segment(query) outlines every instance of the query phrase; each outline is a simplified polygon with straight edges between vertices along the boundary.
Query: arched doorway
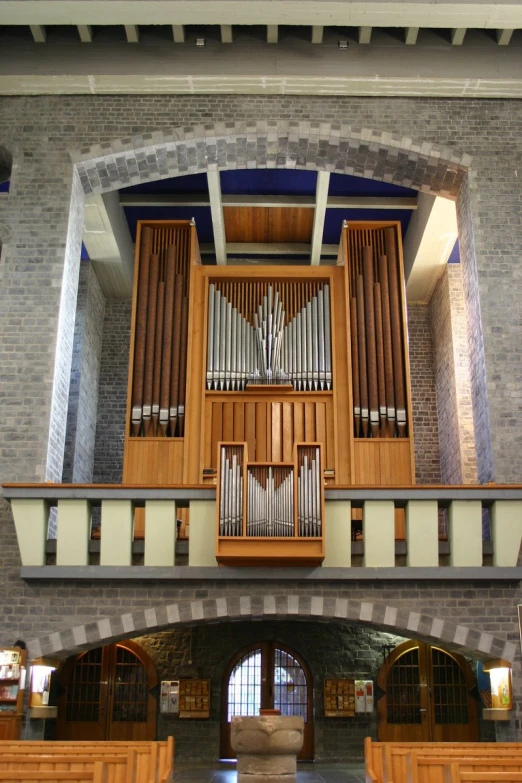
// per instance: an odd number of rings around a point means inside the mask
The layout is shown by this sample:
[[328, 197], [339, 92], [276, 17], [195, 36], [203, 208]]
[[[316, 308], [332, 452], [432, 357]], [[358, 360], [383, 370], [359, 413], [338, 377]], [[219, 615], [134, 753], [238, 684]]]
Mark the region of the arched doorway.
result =
[[156, 736], [156, 722], [157, 700], [153, 690], [157, 683], [157, 676], [151, 659], [137, 644], [127, 641], [93, 649], [67, 661], [60, 675], [60, 695], [58, 701], [57, 739], [62, 740], [154, 740]]
[[296, 652], [277, 642], [265, 642], [251, 645], [237, 653], [229, 663], [224, 674], [222, 691], [221, 758], [234, 758], [235, 754], [230, 745], [230, 725], [233, 716], [258, 716], [260, 708], [272, 708], [279, 709], [282, 715], [298, 715], [303, 717], [305, 722], [304, 743], [298, 758], [302, 760], [313, 760], [313, 695], [311, 675], [307, 665]]
[[378, 732], [380, 741], [478, 741], [478, 723], [477, 704], [471, 693], [476, 681], [463, 656], [417, 641], [408, 641], [399, 646], [390, 654], [380, 670], [377, 682], [384, 694], [378, 702]]

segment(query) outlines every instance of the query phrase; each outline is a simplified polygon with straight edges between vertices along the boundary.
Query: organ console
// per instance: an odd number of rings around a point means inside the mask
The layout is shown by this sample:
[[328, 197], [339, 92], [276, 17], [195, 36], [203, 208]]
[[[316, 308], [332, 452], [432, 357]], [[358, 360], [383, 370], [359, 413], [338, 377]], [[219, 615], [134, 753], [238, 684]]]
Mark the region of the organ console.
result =
[[317, 510], [325, 482], [334, 485], [384, 485], [411, 484], [414, 480], [412, 424], [400, 224], [393, 222], [356, 223], [343, 227], [337, 266], [251, 267], [201, 265], [195, 226], [187, 221], [143, 221], [138, 224], [124, 468], [124, 484], [218, 484], [218, 539], [276, 539], [321, 537], [325, 518]]

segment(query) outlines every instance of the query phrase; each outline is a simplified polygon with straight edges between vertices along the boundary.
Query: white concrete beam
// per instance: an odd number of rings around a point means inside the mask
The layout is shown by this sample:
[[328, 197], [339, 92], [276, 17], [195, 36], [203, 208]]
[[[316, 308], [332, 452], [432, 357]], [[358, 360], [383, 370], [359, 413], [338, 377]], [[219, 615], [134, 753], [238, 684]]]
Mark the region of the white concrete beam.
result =
[[497, 44], [501, 46], [505, 46], [509, 45], [512, 36], [514, 31], [513, 29], [497, 29]]
[[213, 226], [214, 240], [216, 259], [216, 264], [227, 264], [227, 258], [226, 239], [220, 180], [220, 175], [219, 170], [216, 169], [207, 171], [207, 177], [209, 192], [212, 222]]
[[[257, 255], [270, 256], [276, 258], [283, 255], [288, 256], [310, 256], [311, 250], [311, 244], [307, 243], [294, 243], [288, 242], [274, 243], [227, 243], [226, 246], [228, 264], [236, 263], [230, 257], [230, 255]], [[321, 249], [321, 257], [330, 256], [334, 259], [336, 258], [339, 250], [338, 245], [328, 245], [324, 244]], [[200, 245], [200, 251], [202, 255], [215, 255], [215, 245], [205, 243]], [[253, 259], [249, 259], [248, 263], [258, 263]]]
[[453, 46], [462, 45], [468, 28], [456, 28], [451, 30], [451, 42]]
[[30, 25], [31, 32], [33, 36], [35, 43], [45, 43], [47, 38], [45, 26], [39, 25]]
[[221, 43], [228, 44], [233, 43], [233, 32], [232, 25], [221, 25]]
[[272, 44], [278, 44], [278, 25], [267, 25], [267, 43]]
[[416, 44], [419, 31], [419, 27], [407, 27], [405, 31], [405, 43], [408, 45], [414, 45]]
[[358, 32], [358, 40], [359, 44], [370, 44], [371, 40], [372, 28], [371, 26], [360, 26]]
[[83, 43], [91, 43], [93, 39], [92, 34], [92, 27], [89, 25], [78, 25], [77, 28], [80, 40]]
[[323, 35], [324, 27], [321, 25], [313, 25], [312, 28], [312, 33], [311, 40], [312, 44], [323, 44]]
[[328, 195], [330, 173], [326, 171], [318, 171], [317, 175], [316, 194], [316, 203], [313, 222], [311, 252], [310, 261], [312, 265], [318, 265], [320, 262], [325, 218]]
[[[286, 195], [242, 195], [228, 194], [222, 196], [223, 206], [247, 207], [311, 208], [315, 208], [315, 197], [310, 196]], [[329, 196], [326, 208], [355, 209], [401, 210], [413, 211], [417, 209], [417, 197], [335, 197]], [[148, 194], [121, 194], [120, 200], [121, 206], [160, 207], [193, 206], [210, 206], [209, 197], [204, 194]]]
[[129, 43], [139, 43], [139, 29], [137, 25], [125, 25], [125, 31], [128, 44]]
[[113, 297], [132, 296], [134, 256], [133, 244], [124, 212], [119, 202], [119, 195], [117, 190], [103, 195], [90, 196], [85, 202], [85, 216], [83, 240], [104, 294]]
[[172, 25], [173, 39], [175, 43], [185, 43], [185, 36], [184, 25]]
[[412, 216], [405, 237], [403, 247], [405, 275], [407, 282], [407, 298], [409, 303], [428, 303], [443, 272], [458, 236], [455, 205], [451, 200], [420, 192], [418, 198], [418, 209]]

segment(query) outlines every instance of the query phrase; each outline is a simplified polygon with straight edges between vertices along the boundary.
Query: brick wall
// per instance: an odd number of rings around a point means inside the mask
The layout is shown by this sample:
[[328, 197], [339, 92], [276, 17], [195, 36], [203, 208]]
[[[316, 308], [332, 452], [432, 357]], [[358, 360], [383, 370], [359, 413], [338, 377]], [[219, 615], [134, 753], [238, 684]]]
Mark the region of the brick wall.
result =
[[439, 435], [436, 404], [433, 349], [429, 309], [428, 305], [408, 305], [408, 329], [414, 441], [416, 482], [423, 484], [440, 483], [441, 477], [439, 446]]
[[122, 483], [123, 456], [129, 355], [131, 308], [131, 300], [121, 299], [107, 299], [104, 318], [98, 405], [93, 479], [94, 483]]

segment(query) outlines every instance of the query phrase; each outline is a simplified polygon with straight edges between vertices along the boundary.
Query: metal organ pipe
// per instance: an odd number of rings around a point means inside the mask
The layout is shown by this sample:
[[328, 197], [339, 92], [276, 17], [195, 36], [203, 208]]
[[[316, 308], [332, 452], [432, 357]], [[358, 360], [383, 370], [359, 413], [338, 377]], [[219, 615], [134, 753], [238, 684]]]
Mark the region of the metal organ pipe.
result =
[[401, 321], [401, 315], [396, 244], [395, 232], [393, 228], [386, 228], [386, 252], [389, 268], [389, 287], [391, 322], [392, 343], [393, 355], [397, 429], [399, 437], [404, 436], [406, 427], [406, 409], [404, 385], [404, 368], [402, 348]]
[[371, 247], [363, 247], [364, 298], [365, 302], [365, 317], [367, 348], [370, 428], [373, 437], [377, 437], [379, 433], [378, 384], [377, 375], [377, 364], [375, 322], [374, 294], [373, 287], [374, 282], [373, 267], [373, 251]]
[[142, 419], [144, 369], [148, 295], [150, 258], [152, 246], [152, 231], [151, 227], [144, 227], [141, 236], [140, 261], [136, 318], [133, 385], [132, 394], [132, 409], [131, 418], [133, 435], [139, 435]]
[[379, 273], [381, 292], [383, 335], [384, 365], [387, 418], [387, 434], [392, 438], [395, 431], [395, 410], [394, 377], [393, 355], [391, 329], [390, 303], [389, 296], [387, 256], [381, 255], [379, 258]]

